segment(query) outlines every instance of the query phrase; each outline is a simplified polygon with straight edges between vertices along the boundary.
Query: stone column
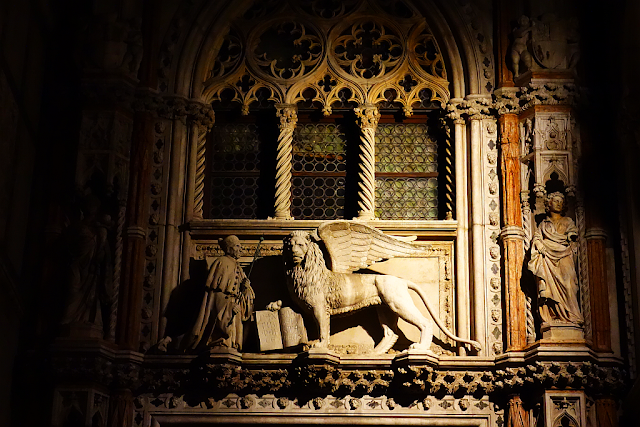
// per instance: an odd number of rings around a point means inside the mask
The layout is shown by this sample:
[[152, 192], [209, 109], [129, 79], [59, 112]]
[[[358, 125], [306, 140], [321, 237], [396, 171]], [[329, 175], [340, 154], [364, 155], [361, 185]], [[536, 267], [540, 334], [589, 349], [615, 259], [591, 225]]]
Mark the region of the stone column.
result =
[[126, 388], [122, 388], [115, 391], [111, 397], [109, 413], [109, 427], [131, 427], [133, 423], [134, 410], [133, 397], [132, 391]]
[[293, 104], [276, 104], [277, 114], [280, 120], [276, 162], [276, 180], [275, 203], [275, 218], [288, 220], [293, 219], [290, 212], [291, 200], [292, 157], [292, 147], [293, 135], [297, 121], [297, 107]]
[[483, 344], [483, 352], [486, 352], [485, 319], [485, 266], [484, 209], [483, 167], [482, 154], [482, 135], [481, 131], [482, 115], [477, 114], [470, 116], [471, 134], [471, 179], [472, 211], [473, 273], [474, 321], [475, 339]]
[[523, 406], [522, 401], [519, 395], [510, 396], [508, 404], [509, 406], [507, 418], [507, 427], [529, 427], [529, 420], [528, 415]]
[[520, 181], [520, 148], [518, 122], [518, 115], [509, 113], [499, 116], [500, 157], [502, 188], [502, 205], [503, 229], [501, 234], [503, 245], [503, 255], [505, 275], [505, 310], [507, 330], [507, 351], [515, 351], [522, 350], [526, 344], [526, 305], [525, 296], [520, 285], [523, 265], [524, 249], [520, 195], [521, 186]]
[[606, 232], [602, 229], [593, 227], [588, 229], [585, 234], [585, 238], [587, 242], [588, 270], [590, 289], [591, 319], [593, 350], [601, 352], [611, 352], [611, 330], [609, 306], [609, 295], [606, 272], [606, 241], [607, 237]]
[[166, 308], [171, 292], [179, 282], [180, 256], [180, 232], [178, 228], [182, 222], [182, 213], [185, 189], [186, 146], [187, 130], [185, 116], [174, 118], [172, 127], [171, 150], [167, 204], [167, 212], [163, 270], [162, 274], [161, 319], [158, 336], [163, 338], [166, 325], [162, 314]]
[[119, 313], [116, 334], [116, 341], [122, 349], [138, 351], [141, 318], [142, 286], [144, 276], [146, 233], [147, 202], [149, 185], [150, 153], [153, 143], [153, 118], [151, 113], [139, 111], [135, 113], [131, 157], [131, 168], [126, 216], [122, 263], [122, 271], [119, 300]]
[[597, 427], [618, 427], [618, 419], [616, 403], [612, 398], [608, 397], [604, 397], [602, 398], [598, 398], [595, 403], [596, 411]]
[[358, 219], [365, 220], [370, 220], [375, 219], [374, 208], [375, 210], [375, 133], [380, 115], [376, 106], [372, 104], [366, 104], [354, 110], [357, 116], [362, 133], [360, 146], [361, 150], [359, 166], [360, 166], [359, 179], [360, 177], [358, 196], [359, 197], [358, 204], [359, 206]]
[[[198, 140], [199, 128], [198, 124], [195, 120], [191, 120], [189, 124], [188, 148], [187, 157], [188, 162], [187, 166], [185, 200], [184, 222], [189, 223], [194, 217], [195, 194], [198, 145]], [[189, 264], [191, 253], [191, 239], [190, 234], [186, 232], [183, 238], [182, 265], [181, 272], [181, 281], [186, 281], [189, 277]]]
[[[467, 149], [465, 120], [459, 117], [454, 119], [455, 127], [454, 131], [455, 147], [456, 214], [457, 226], [456, 251], [456, 273], [457, 277], [456, 296], [457, 332], [460, 337], [469, 339], [470, 335], [469, 326], [469, 271], [468, 222]], [[462, 345], [459, 349], [460, 356], [466, 354], [466, 349]]]

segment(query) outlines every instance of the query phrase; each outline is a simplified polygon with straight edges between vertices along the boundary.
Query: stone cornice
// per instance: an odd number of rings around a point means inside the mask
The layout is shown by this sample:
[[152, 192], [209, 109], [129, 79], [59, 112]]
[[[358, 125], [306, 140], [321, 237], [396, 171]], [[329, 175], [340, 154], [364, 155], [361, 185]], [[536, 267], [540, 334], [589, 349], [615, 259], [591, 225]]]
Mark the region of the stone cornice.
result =
[[[205, 397], [221, 397], [231, 393], [242, 395], [247, 393], [294, 395], [303, 389], [308, 396], [322, 396], [330, 394], [355, 395], [446, 395], [503, 396], [512, 393], [535, 392], [546, 389], [584, 390], [588, 392], [614, 394], [624, 390], [626, 376], [619, 361], [609, 358], [603, 358], [582, 346], [564, 348], [540, 348], [527, 355], [507, 354], [498, 360], [472, 357], [460, 358], [452, 357], [440, 359], [410, 353], [369, 359], [356, 358], [345, 364], [340, 358], [302, 353], [297, 358], [265, 356], [250, 354], [228, 357], [218, 353], [216, 357], [181, 355], [148, 355], [144, 357], [138, 353], [130, 357], [120, 353], [93, 348], [70, 352], [59, 348], [52, 357], [54, 375], [59, 382], [87, 381], [134, 390], [136, 394], [153, 393], [168, 393], [192, 395], [194, 399], [204, 391]], [[557, 355], [571, 353], [571, 361]]]
[[214, 112], [210, 105], [197, 100], [178, 96], [166, 95], [161, 95], [150, 89], [136, 89], [131, 82], [121, 79], [88, 79], [83, 82], [83, 97], [85, 104], [93, 108], [118, 108], [122, 110], [131, 112], [138, 111], [146, 111], [163, 118], [194, 122], [209, 129], [214, 123]]
[[522, 87], [506, 87], [495, 90], [492, 96], [478, 95], [468, 95], [465, 99], [457, 98], [450, 99], [445, 108], [447, 117], [452, 120], [456, 120], [462, 117], [472, 120], [478, 120], [484, 118], [493, 118], [506, 114], [518, 114], [537, 105], [565, 105], [575, 107], [583, 94], [573, 83], [530, 83]]

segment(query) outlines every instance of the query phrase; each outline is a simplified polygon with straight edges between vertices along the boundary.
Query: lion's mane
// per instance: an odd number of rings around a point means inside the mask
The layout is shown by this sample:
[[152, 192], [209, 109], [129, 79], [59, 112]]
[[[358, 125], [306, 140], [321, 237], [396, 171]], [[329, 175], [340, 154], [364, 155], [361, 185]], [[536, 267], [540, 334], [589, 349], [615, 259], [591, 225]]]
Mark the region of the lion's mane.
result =
[[[327, 308], [332, 309], [340, 306], [339, 296], [336, 291], [337, 283], [340, 279], [339, 274], [329, 271], [326, 266], [323, 254], [318, 244], [313, 241], [309, 233], [302, 231], [294, 231], [288, 236], [284, 238], [284, 247], [285, 271], [290, 281], [290, 285], [297, 296], [311, 309], [311, 302], [315, 300], [318, 295], [324, 295], [327, 303]], [[290, 251], [291, 246], [290, 242], [293, 237], [301, 237], [307, 240], [308, 244], [306, 253], [303, 260], [298, 264], [294, 263]]]

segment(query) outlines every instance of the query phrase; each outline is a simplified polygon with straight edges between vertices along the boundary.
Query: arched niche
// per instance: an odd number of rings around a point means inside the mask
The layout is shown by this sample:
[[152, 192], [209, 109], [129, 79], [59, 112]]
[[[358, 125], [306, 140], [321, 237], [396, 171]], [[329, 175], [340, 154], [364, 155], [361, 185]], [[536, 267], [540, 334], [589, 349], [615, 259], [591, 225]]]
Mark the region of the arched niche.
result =
[[[491, 89], [484, 84], [493, 77], [486, 70], [492, 66], [492, 57], [486, 50], [488, 39], [484, 40], [484, 54], [480, 49], [477, 36], [471, 29], [469, 5], [463, 7], [442, 0], [404, 2], [411, 14], [406, 19], [385, 12], [379, 1], [370, 12], [364, 0], [345, 3], [358, 13], [333, 19], [314, 18], [300, 5], [296, 10], [305, 20], [318, 43], [324, 43], [324, 53], [320, 53], [318, 62], [308, 65], [313, 71], [299, 79], [275, 76], [253, 59], [241, 64], [230, 64], [231, 74], [241, 78], [242, 67], [251, 71], [278, 103], [295, 104], [304, 100], [303, 92], [311, 83], [318, 88], [321, 80], [327, 77], [352, 90], [354, 104], [364, 106], [384, 102], [385, 91], [392, 87], [396, 92], [395, 100], [408, 116], [418, 100], [415, 92], [405, 91], [403, 85], [406, 75], [414, 80], [419, 89], [428, 89], [432, 95], [428, 98], [442, 109], [452, 100], [458, 100], [467, 96], [481, 96]], [[243, 32], [234, 27], [244, 14], [253, 13], [254, 1], [241, 0], [232, 2], [195, 2], [180, 6], [161, 47], [160, 70], [160, 93], [181, 97], [207, 105], [219, 94], [211, 85], [211, 76], [216, 62], [228, 47], [229, 37], [235, 37], [247, 46], [256, 40], [256, 33], [263, 33], [273, 29], [279, 18], [267, 17], [256, 20], [256, 29]], [[176, 123], [170, 135], [172, 155], [182, 157], [172, 162], [171, 169], [177, 168], [175, 184], [184, 188], [184, 198], [178, 190], [175, 197], [170, 196], [167, 211], [172, 212], [185, 223], [202, 217], [202, 165], [206, 156], [205, 137], [208, 131], [189, 121], [182, 125]], [[363, 76], [348, 72], [349, 65], [328, 57], [328, 53], [342, 37], [353, 37], [353, 27], [381, 23], [401, 46], [403, 56], [384, 77]], [[165, 239], [166, 253], [173, 256], [165, 258], [161, 280], [162, 303], [157, 306], [161, 313], [168, 301], [168, 296], [177, 283], [189, 277], [189, 260], [196, 250], [188, 232], [179, 237], [177, 230], [169, 229]], [[469, 331], [469, 310], [468, 267], [459, 267], [469, 262], [468, 225], [450, 220], [445, 226], [433, 225], [451, 241], [456, 240], [456, 268], [467, 268], [466, 272], [460, 271], [457, 277], [467, 290], [460, 291], [456, 305], [467, 313], [454, 320]], [[430, 64], [420, 67], [414, 47], [425, 36], [434, 40], [441, 67], [428, 70]], [[466, 174], [467, 156], [456, 156], [456, 173]], [[292, 228], [313, 228], [313, 224], [298, 224], [279, 228], [278, 233], [286, 233]], [[467, 178], [457, 177], [459, 189], [467, 187]], [[240, 230], [223, 226], [219, 231], [229, 234]], [[455, 125], [457, 135], [466, 132], [464, 126]], [[453, 216], [467, 217], [468, 212], [466, 208]], [[458, 206], [469, 203], [465, 197], [458, 200]], [[325, 99], [324, 107], [331, 107], [332, 99]], [[449, 170], [454, 171], [453, 159], [449, 159]], [[461, 153], [467, 151], [466, 146], [457, 148]], [[163, 328], [152, 328], [162, 334]], [[170, 247], [181, 245], [180, 251]], [[215, 233], [204, 231], [211, 238]], [[454, 143], [450, 134], [448, 144]], [[230, 80], [222, 84], [235, 84]]]

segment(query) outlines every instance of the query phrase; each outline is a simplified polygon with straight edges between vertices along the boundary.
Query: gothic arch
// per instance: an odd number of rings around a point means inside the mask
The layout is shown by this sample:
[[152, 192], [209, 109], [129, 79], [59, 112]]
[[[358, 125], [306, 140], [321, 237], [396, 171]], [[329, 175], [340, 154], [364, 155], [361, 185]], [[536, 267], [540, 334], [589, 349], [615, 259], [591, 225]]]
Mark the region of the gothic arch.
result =
[[[202, 93], [204, 76], [211, 61], [215, 58], [233, 19], [245, 12], [252, 4], [253, 0], [236, 0], [238, 1], [202, 2], [184, 5], [176, 13], [161, 47], [159, 62], [161, 92], [198, 100], [202, 100]], [[451, 98], [462, 98], [470, 94], [482, 94], [488, 92], [487, 83], [493, 86], [493, 55], [489, 39], [472, 17], [477, 13], [471, 4], [461, 5], [457, 3], [437, 0], [410, 0], [406, 2], [415, 7], [425, 18], [440, 46], [449, 75]]]

